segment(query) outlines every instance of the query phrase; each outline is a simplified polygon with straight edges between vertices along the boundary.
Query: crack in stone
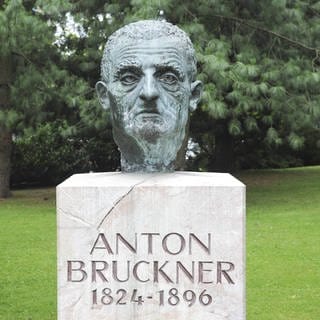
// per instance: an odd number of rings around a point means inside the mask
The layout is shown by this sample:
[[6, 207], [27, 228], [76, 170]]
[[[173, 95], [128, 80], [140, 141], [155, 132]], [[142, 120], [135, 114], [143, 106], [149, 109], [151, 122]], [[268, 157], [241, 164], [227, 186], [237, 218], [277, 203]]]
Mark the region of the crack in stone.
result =
[[79, 217], [67, 212], [60, 208], [58, 208], [58, 212], [59, 211], [63, 214], [67, 216], [71, 219], [76, 221], [89, 227], [93, 227], [93, 225], [91, 224]]
[[110, 208], [106, 214], [102, 219], [97, 228], [97, 229], [101, 229], [100, 228], [107, 218], [125, 198], [127, 198], [130, 193], [139, 185], [140, 185], [149, 179], [149, 178], [143, 180], [142, 181], [135, 184], [123, 195], [116, 201], [114, 205]]
[[70, 309], [71, 307], [72, 313], [72, 319], [78, 320], [75, 317], [76, 307], [77, 305], [80, 301], [84, 295], [85, 294], [85, 290], [83, 290], [80, 295], [78, 299], [69, 306]]

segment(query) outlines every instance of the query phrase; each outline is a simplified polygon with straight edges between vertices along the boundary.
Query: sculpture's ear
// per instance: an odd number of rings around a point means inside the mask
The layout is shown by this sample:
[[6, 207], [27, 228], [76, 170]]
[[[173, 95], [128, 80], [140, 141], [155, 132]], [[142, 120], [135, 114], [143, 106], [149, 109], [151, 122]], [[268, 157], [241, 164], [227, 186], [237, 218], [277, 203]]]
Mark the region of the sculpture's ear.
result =
[[201, 81], [197, 80], [191, 84], [191, 92], [190, 103], [189, 108], [191, 112], [195, 110], [201, 98], [203, 86]]
[[100, 103], [104, 109], [109, 109], [110, 107], [109, 95], [108, 94], [107, 85], [102, 81], [100, 81], [96, 83], [96, 86], [95, 86], [98, 97]]

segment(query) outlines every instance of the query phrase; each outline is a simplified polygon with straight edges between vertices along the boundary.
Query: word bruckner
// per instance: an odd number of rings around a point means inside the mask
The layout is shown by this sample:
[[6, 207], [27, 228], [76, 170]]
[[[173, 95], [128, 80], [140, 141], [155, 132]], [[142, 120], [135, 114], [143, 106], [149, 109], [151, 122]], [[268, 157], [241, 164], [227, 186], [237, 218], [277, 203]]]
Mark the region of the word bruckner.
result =
[[[162, 282], [179, 284], [181, 280], [188, 280], [192, 283], [199, 283], [210, 284], [226, 282], [233, 285], [232, 273], [235, 269], [235, 265], [231, 262], [227, 261], [215, 261], [209, 260], [194, 261], [191, 256], [197, 251], [202, 250], [204, 254], [210, 256], [212, 248], [211, 241], [211, 235], [209, 232], [204, 239], [191, 232], [186, 236], [175, 232], [164, 234], [155, 233], [148, 233], [134, 234], [130, 241], [120, 233], [116, 233], [112, 238], [108, 239], [104, 233], [100, 233], [95, 240], [90, 251], [91, 258], [96, 253], [104, 252], [103, 259], [96, 260], [88, 259], [88, 261], [78, 260], [67, 260], [67, 282], [81, 282], [87, 280], [93, 282], [123, 282], [136, 281], [142, 283], [146, 283], [150, 282], [157, 283]], [[160, 256], [175, 256], [174, 259], [162, 259], [164, 260], [152, 259], [154, 255], [159, 253], [161, 249]], [[190, 256], [189, 260], [180, 261], [179, 256], [179, 255]], [[120, 254], [126, 254], [127, 259], [119, 258]], [[137, 255], [148, 257], [140, 260]]]

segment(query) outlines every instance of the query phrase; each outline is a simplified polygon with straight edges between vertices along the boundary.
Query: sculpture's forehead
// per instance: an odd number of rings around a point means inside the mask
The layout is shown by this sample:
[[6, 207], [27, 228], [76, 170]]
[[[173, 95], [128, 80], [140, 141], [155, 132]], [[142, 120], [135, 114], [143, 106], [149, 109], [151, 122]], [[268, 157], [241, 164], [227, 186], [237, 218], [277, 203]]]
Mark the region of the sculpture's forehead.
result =
[[118, 44], [112, 49], [111, 54], [112, 59], [115, 64], [120, 63], [123, 61], [135, 61], [142, 64], [145, 62], [152, 62], [159, 63], [159, 61], [163, 61], [164, 63], [170, 61], [174, 63], [180, 64], [186, 64], [186, 59], [185, 50], [183, 47], [183, 45], [179, 39], [166, 37], [163, 37], [158, 39], [144, 40], [135, 41], [131, 40], [124, 41]]

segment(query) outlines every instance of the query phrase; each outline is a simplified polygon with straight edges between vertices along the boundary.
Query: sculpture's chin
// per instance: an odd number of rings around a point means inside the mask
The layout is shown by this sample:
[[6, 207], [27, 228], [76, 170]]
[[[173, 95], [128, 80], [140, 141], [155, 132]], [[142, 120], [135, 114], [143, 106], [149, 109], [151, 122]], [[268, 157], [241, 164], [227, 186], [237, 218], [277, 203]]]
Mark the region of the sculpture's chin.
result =
[[139, 137], [150, 142], [154, 141], [163, 136], [167, 134], [168, 134], [169, 128], [167, 124], [161, 117], [157, 116], [152, 116], [148, 117], [144, 117], [139, 119], [135, 119], [134, 123], [133, 124], [133, 133], [134, 135]]

